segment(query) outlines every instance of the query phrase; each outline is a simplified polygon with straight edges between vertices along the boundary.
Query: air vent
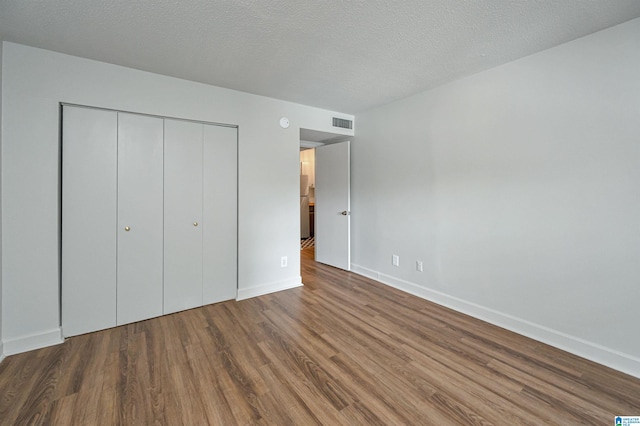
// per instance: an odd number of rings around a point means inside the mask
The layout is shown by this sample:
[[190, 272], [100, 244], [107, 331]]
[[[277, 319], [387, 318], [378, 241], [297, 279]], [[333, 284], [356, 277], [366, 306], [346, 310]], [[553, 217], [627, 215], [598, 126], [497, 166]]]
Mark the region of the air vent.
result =
[[353, 127], [353, 122], [350, 120], [343, 119], [335, 117], [333, 117], [333, 127], [337, 127], [347, 129], [352, 129]]

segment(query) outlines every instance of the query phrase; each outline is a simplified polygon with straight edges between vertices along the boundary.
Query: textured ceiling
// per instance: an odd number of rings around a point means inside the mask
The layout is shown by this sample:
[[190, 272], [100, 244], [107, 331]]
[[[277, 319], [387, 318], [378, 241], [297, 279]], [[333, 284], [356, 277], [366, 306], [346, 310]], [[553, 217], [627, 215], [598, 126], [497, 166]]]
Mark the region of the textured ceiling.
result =
[[640, 1], [634, 0], [350, 0], [323, 0], [305, 1], [283, 0], [147, 0], [0, 0], [0, 36], [5, 40], [158, 73], [343, 112], [351, 113], [389, 102], [545, 49], [640, 16]]

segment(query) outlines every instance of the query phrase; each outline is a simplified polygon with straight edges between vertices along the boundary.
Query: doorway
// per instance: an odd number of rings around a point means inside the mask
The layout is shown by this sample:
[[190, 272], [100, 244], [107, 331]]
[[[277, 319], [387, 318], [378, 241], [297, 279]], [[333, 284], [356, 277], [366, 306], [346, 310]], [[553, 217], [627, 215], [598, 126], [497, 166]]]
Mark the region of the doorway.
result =
[[[335, 147], [341, 143], [350, 140], [351, 136], [344, 135], [307, 129], [300, 129], [300, 230], [301, 250], [312, 251], [316, 260], [343, 269], [349, 270], [349, 227], [342, 227], [334, 223], [331, 212], [342, 215], [341, 219], [348, 224], [351, 219], [343, 213], [349, 210], [348, 201], [335, 212], [331, 209], [335, 209], [334, 203], [326, 197], [324, 202], [316, 197], [317, 177], [316, 155], [318, 150], [323, 151]], [[327, 168], [333, 173], [334, 167], [342, 169], [349, 164], [348, 151], [347, 153], [332, 157], [328, 165], [327, 156], [323, 156], [325, 175]], [[339, 186], [342, 193], [349, 190], [348, 180], [337, 183], [333, 182], [332, 187]], [[320, 252], [340, 253], [335, 256], [322, 256], [318, 259], [318, 241], [320, 241]], [[325, 179], [324, 188], [319, 188], [320, 192], [325, 188], [325, 194], [329, 184]], [[337, 262], [333, 262], [337, 258], [341, 259]], [[337, 251], [334, 247], [341, 247]], [[348, 179], [348, 169], [346, 173]]]
[[309, 248], [314, 246], [315, 239], [315, 222], [314, 218], [315, 208], [315, 148], [306, 148], [300, 147], [300, 229], [301, 249]]

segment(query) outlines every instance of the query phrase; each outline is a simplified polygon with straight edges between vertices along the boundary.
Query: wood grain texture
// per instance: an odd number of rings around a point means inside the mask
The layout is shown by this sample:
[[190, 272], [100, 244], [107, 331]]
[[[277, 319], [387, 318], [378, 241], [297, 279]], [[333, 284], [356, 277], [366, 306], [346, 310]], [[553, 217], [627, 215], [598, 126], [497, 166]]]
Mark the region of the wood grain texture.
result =
[[0, 424], [95, 425], [227, 425], [240, 424], [271, 425], [398, 425], [471, 425], [612, 424], [615, 415], [640, 415], [640, 380], [358, 276], [313, 262], [313, 248], [302, 252], [303, 287], [238, 302], [225, 302], [68, 339], [64, 344], [8, 357], [0, 365]]

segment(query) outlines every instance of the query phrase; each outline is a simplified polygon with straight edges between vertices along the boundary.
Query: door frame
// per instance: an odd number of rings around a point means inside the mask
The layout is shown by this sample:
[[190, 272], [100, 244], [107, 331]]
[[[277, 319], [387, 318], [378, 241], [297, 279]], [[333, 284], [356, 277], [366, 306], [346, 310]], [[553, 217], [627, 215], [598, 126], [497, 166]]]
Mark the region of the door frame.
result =
[[[351, 142], [353, 139], [353, 135], [347, 135], [339, 133], [335, 133], [310, 129], [300, 128], [300, 148], [307, 148], [314, 149], [318, 147], [344, 142]], [[350, 242], [351, 238], [351, 220], [350, 201], [347, 207], [349, 224], [348, 229], [349, 236], [348, 261], [348, 270], [350, 270], [351, 264], [351, 246]], [[303, 139], [303, 133], [305, 130], [314, 135], [313, 140], [307, 140]], [[317, 218], [318, 204], [315, 204], [314, 213], [314, 221], [317, 225]], [[350, 178], [350, 170], [349, 173], [349, 194], [351, 185]], [[300, 229], [298, 229], [298, 236], [300, 236]], [[317, 235], [317, 226], [314, 235]], [[350, 163], [350, 153], [349, 155], [349, 165]], [[315, 186], [317, 189], [317, 180]]]

